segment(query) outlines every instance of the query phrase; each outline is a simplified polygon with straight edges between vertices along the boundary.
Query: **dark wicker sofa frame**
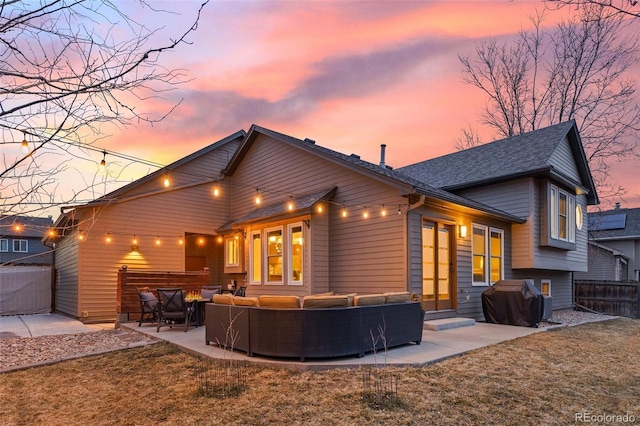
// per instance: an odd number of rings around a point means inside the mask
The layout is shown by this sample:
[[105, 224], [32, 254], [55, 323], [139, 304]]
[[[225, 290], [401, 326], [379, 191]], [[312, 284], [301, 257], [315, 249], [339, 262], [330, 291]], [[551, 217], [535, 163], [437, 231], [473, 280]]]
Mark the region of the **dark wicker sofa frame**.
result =
[[308, 358], [323, 358], [349, 356], [354, 355], [360, 357], [367, 353], [410, 343], [420, 344], [422, 340], [423, 322], [423, 313], [418, 302], [319, 309], [286, 309], [238, 306], [209, 303], [205, 308], [206, 344], [216, 344], [222, 347], [246, 352], [249, 356], [260, 355], [275, 357], [298, 358], [303, 362]]

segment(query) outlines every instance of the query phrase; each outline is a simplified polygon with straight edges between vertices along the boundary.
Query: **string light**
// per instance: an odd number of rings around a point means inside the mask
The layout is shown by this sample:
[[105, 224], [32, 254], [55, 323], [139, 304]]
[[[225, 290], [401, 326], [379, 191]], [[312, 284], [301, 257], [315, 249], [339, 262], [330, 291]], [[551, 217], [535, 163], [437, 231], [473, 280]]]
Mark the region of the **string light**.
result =
[[161, 241], [159, 236], [156, 236], [156, 238], [155, 242], [156, 246], [157, 246], [161, 245]]
[[366, 207], [364, 207], [363, 216], [364, 219], [368, 219], [369, 215], [368, 211]]
[[183, 238], [181, 235], [178, 240], [178, 244], [181, 245], [185, 244], [184, 243]]
[[16, 224], [15, 223], [14, 228], [16, 232], [21, 232], [22, 230], [22, 226], [20, 224]]
[[220, 190], [218, 185], [217, 182], [214, 185], [213, 189], [213, 193], [214, 197], [218, 197], [220, 194]]
[[341, 216], [344, 218], [348, 217], [348, 211], [344, 205], [341, 211]]
[[77, 239], [81, 242], [85, 240], [85, 236], [84, 233], [80, 232], [78, 235]]
[[400, 215], [402, 214], [401, 205], [398, 205], [398, 213], [396, 214]]
[[27, 155], [30, 151], [27, 140], [26, 139], [26, 131], [23, 131], [23, 140], [21, 144], [21, 150], [23, 154]]
[[322, 213], [323, 211], [323, 206], [322, 204], [318, 204], [317, 209], [316, 209], [318, 213]]
[[290, 197], [287, 207], [289, 211], [292, 211], [294, 208], [294, 204], [292, 198], [293, 197]]
[[107, 235], [105, 239], [106, 241], [106, 243], [111, 243], [112, 241], [111, 233], [107, 233]]
[[256, 194], [255, 201], [256, 205], [260, 205], [261, 203], [261, 199], [259, 194], [259, 190], [260, 189], [256, 188]]
[[385, 207], [383, 203], [381, 211], [381, 216], [384, 217], [387, 215], [387, 212]]
[[99, 168], [100, 166], [100, 170], [105, 170], [106, 166], [106, 151], [103, 151], [103, 158], [100, 163]]
[[165, 176], [163, 182], [164, 187], [168, 188], [169, 187], [171, 183], [168, 177], [169, 176]]

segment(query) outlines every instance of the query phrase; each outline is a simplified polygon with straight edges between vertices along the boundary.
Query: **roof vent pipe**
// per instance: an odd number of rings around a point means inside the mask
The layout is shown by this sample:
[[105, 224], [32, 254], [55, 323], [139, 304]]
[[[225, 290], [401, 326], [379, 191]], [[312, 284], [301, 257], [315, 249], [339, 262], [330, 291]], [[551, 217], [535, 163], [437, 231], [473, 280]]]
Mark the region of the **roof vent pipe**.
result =
[[615, 208], [616, 210], [620, 209], [620, 203], [618, 202], [615, 203]]
[[385, 156], [386, 144], [381, 144], [381, 152], [380, 167], [385, 167]]

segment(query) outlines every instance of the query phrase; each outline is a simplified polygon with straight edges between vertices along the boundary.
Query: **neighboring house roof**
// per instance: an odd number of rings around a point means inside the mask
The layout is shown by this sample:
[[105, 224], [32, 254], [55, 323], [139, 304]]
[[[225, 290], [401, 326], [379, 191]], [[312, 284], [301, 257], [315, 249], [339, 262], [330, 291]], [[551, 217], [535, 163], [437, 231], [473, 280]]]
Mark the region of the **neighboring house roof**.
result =
[[[24, 238], [41, 238], [46, 235], [47, 231], [53, 224], [52, 217], [45, 218], [25, 216], [3, 215], [0, 218], [0, 233], [3, 237]], [[21, 231], [15, 231], [15, 225], [21, 225]]]
[[597, 241], [608, 240], [635, 239], [640, 239], [640, 208], [618, 208], [607, 211], [588, 213], [588, 226], [590, 238]]
[[[598, 199], [594, 182], [589, 170], [588, 162], [582, 146], [575, 121], [571, 120], [527, 133], [485, 144], [400, 168], [399, 171], [441, 189], [453, 191], [507, 181], [516, 178], [534, 176], [555, 176], [583, 188], [587, 194], [588, 204], [598, 204]], [[581, 182], [576, 182], [572, 179], [563, 175], [550, 164], [550, 159], [555, 150], [565, 137], [568, 139], [580, 176]]]
[[232, 175], [240, 164], [244, 156], [255, 141], [258, 135], [262, 134], [308, 152], [322, 157], [328, 160], [342, 165], [373, 178], [403, 189], [406, 194], [412, 194], [421, 195], [472, 209], [507, 221], [524, 224], [525, 218], [520, 218], [510, 214], [486, 205], [457, 195], [442, 189], [430, 185], [420, 180], [385, 166], [375, 164], [362, 160], [356, 155], [347, 155], [315, 144], [315, 141], [308, 139], [302, 140], [258, 126], [254, 124], [250, 129], [245, 139], [229, 163], [228, 167], [222, 173], [226, 175]]
[[630, 258], [621, 251], [607, 246], [593, 241], [589, 241], [590, 245], [599, 249], [609, 252], [611, 255], [623, 258], [623, 259], [628, 261]]

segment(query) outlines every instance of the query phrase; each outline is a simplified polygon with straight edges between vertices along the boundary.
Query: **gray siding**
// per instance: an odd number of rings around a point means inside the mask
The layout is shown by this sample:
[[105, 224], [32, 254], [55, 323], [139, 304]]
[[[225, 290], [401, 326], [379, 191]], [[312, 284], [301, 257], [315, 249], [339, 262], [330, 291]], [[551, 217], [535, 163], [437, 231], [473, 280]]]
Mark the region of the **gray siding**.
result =
[[532, 270], [519, 270], [514, 272], [512, 279], [532, 279], [535, 285], [539, 288], [541, 279], [551, 279], [551, 292], [553, 309], [573, 308], [573, 297], [572, 272]]
[[575, 279], [580, 280], [615, 280], [616, 276], [616, 259], [612, 252], [610, 251], [594, 245], [589, 245], [588, 256], [589, 256], [588, 265], [588, 272], [577, 272], [575, 275]]
[[578, 170], [568, 139], [565, 137], [562, 142], [558, 144], [551, 156], [549, 157], [548, 164], [565, 175], [569, 176], [578, 182], [581, 180]]
[[55, 273], [55, 290], [54, 294], [56, 311], [75, 317], [78, 316], [78, 264], [79, 260], [78, 255], [78, 245], [75, 239], [69, 238], [59, 243], [55, 255], [56, 268]]

